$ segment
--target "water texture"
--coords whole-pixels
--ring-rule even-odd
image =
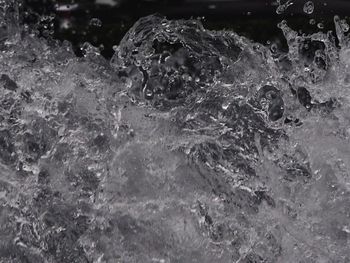
[[[289,263],[350,262],[350,142],[350,70],[350,48],[346,22],[335,16],[336,32],[300,35],[283,20],[279,25],[288,43],[289,51],[284,53],[249,40],[229,31],[208,31],[196,20],[170,21],[158,15],[142,18],[132,27],[116,49],[112,61],[107,61],[99,54],[99,50],[88,43],[84,45],[84,58],[75,57],[70,43],[39,38],[33,29],[21,25],[16,1],[1,0],[0,8],[0,262],[46,262],[171,263],[284,262]]]

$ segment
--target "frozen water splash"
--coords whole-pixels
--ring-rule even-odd
[[[271,52],[269,48],[252,42],[231,32],[205,30],[199,21],[169,21],[159,16],[150,16],[140,20],[123,39],[110,63],[100,56],[98,49],[88,44],[84,45],[85,57],[75,58],[70,44],[44,40],[18,27],[15,34],[21,41],[8,41],[13,31],[7,31],[1,41],[0,66],[0,166],[0,257],[2,262],[298,262],[349,262],[349,212],[347,208],[350,202],[349,153],[350,120],[349,115],[349,43],[343,21],[335,17],[337,43],[332,34],[317,33],[301,37],[284,22],[279,25],[289,44],[289,53]],[[10,29],[13,25],[8,21],[4,24]]]

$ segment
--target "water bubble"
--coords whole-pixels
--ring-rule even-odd
[[[307,14],[312,14],[314,11],[314,3],[311,1],[309,1],[305,3],[303,9],[303,11]]]
[[[96,18],[92,18],[90,21],[89,25],[92,26],[97,27],[101,27],[102,25],[102,21],[100,19]]]
[[[276,53],[278,49],[277,45],[275,43],[271,45],[270,49],[272,53]]]
[[[324,29],[324,24],[320,22],[320,23],[317,24],[317,27],[320,29]]]
[[[315,25],[316,24],[316,20],[314,19],[310,19],[309,22],[310,25]]]

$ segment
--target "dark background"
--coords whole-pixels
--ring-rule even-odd
[[[309,15],[302,12],[306,0],[294,0],[292,5],[282,14],[278,15],[276,11],[276,1],[270,0],[141,0],[48,0],[24,0],[25,23],[35,24],[41,34],[45,37],[52,37],[62,40],[66,39],[73,43],[77,54],[81,56],[80,47],[86,41],[96,46],[101,46],[102,54],[109,59],[113,53],[112,45],[117,45],[130,27],[141,17],[155,13],[161,14],[170,19],[189,18],[200,18],[206,28],[219,30],[224,29],[232,30],[255,41],[265,44],[276,43],[282,49],[286,48],[283,37],[276,24],[285,18],[291,27],[305,33],[309,33],[321,30],[326,31],[334,29],[333,18],[336,14],[344,18],[350,13],[350,0],[314,0],[315,12]],[[90,25],[91,18],[97,18],[101,20],[102,26]],[[318,29],[317,24],[324,23],[324,29]],[[312,26],[309,19],[313,19],[317,22]],[[281,0],[282,4],[287,0]]]

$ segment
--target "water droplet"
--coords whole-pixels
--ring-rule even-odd
[[[305,3],[303,9],[303,11],[307,14],[312,14],[314,11],[314,3],[311,1],[309,1]]]
[[[150,100],[151,99],[153,98],[154,94],[152,89],[147,88],[146,90],[145,88],[144,94],[145,98]]]
[[[84,42],[80,48],[82,52],[84,55],[84,57],[87,57],[93,55],[100,55],[100,51],[99,48],[94,46],[87,42],[85,42],[85,44]]]
[[[182,79],[185,81],[192,81],[192,77],[188,74],[186,73],[182,75]]]
[[[277,15],[278,14],[281,14],[285,12],[289,6],[293,5],[293,2],[290,0],[287,1],[283,4],[280,3],[280,1],[277,1],[278,6],[276,10]]]
[[[348,32],[350,27],[349,28],[349,24],[344,20],[342,20],[339,22],[340,28],[341,28],[343,32]]]
[[[317,26],[319,29],[324,29],[324,24],[322,23],[318,23]]]
[[[311,25],[315,25],[316,24],[316,20],[314,19],[310,19],[309,24]]]
[[[61,5],[57,4],[55,6],[55,10],[59,12],[66,12],[74,10],[75,10],[80,6],[77,4],[71,4],[63,5],[65,4]]]
[[[278,28],[282,28],[281,29],[286,27],[287,25],[287,21],[286,20],[282,20],[281,22],[277,24]]]
[[[90,21],[89,25],[92,26],[97,27],[101,27],[102,25],[102,23],[100,19],[96,18],[92,18]]]
[[[231,103],[232,102],[227,101],[222,104],[222,108],[223,110],[227,110],[229,107]]]
[[[285,12],[286,9],[284,5],[281,5],[277,7],[276,12],[277,14],[281,14]]]
[[[275,43],[271,45],[270,49],[272,53],[276,53],[278,49],[277,45]]]

